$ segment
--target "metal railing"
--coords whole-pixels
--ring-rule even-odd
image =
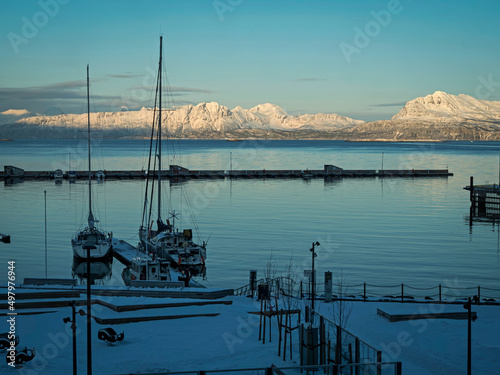
[[[371,299],[375,299],[385,301],[398,301],[403,302],[415,300],[423,300],[431,302],[452,302],[456,300],[461,301],[473,295],[477,295],[480,303],[500,303],[500,289],[489,288],[479,286],[475,287],[458,287],[447,284],[441,284],[429,287],[417,287],[405,284],[381,285],[365,283],[355,284],[351,285],[347,284],[340,285],[333,283],[334,298],[341,298],[366,301]],[[283,277],[279,277],[274,279],[263,279],[257,280],[254,289],[256,296],[258,291],[258,285],[265,284],[269,286],[269,292],[273,295],[281,295],[288,296],[299,299],[310,299],[312,294],[310,283],[306,281],[295,281],[291,279]],[[250,283],[235,290],[235,295],[249,295],[251,290]],[[321,282],[316,285],[315,298],[320,299],[324,296],[324,286]],[[335,290],[342,290],[344,295],[335,295]]]
[[[323,365],[284,367],[277,367],[273,365],[270,367],[264,367],[232,369],[205,370],[172,372],[152,373],[127,373],[127,375],[192,375],[225,374],[233,374],[240,375],[244,374],[273,375],[285,375],[301,374],[305,372],[309,374],[321,373],[329,375],[348,375],[355,374],[358,368],[369,366],[374,367],[380,367],[383,375],[402,375],[402,366],[401,362],[379,362],[377,363],[369,363],[357,364],[351,363]]]
[[[392,373],[392,371],[387,372],[381,364],[382,360],[382,352],[376,348],[370,345],[356,336],[315,311],[311,311],[311,321],[315,324],[319,326],[320,344],[320,349],[319,358],[320,364],[325,365],[333,362],[338,365],[347,364],[357,364],[350,369],[354,370],[353,375],[381,375],[387,373]]]

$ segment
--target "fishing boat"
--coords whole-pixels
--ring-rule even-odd
[[[74,257],[82,259],[86,259],[88,255],[92,259],[100,259],[108,257],[111,255],[112,247],[112,234],[99,229],[96,225],[99,221],[94,216],[92,210],[92,179],[91,166],[90,121],[90,109],[89,76],[89,67],[87,64],[87,96],[88,124],[87,128],[88,138],[88,210],[87,226],[75,234],[71,241],[73,249]]]
[[[168,287],[185,287],[192,286],[199,287],[199,284],[191,280],[191,274],[189,270],[185,270],[181,271],[173,269],[170,265],[170,261],[161,258],[157,258],[153,255],[142,254],[140,256],[132,258],[129,266],[123,269],[122,274],[122,278],[126,286],[141,286],[142,282],[150,282],[144,285],[152,286],[151,282],[158,282],[157,286]]]
[[[129,267],[130,271],[130,279],[133,280],[162,281],[172,281],[173,278],[177,278],[176,274],[171,271],[170,262],[163,259],[143,255],[131,259],[131,263]]]
[[[171,213],[172,225],[169,220],[164,221],[161,216],[163,211],[162,204],[162,114],[169,111],[162,110],[162,37],[160,37],[160,52],[154,111],[149,154],[148,168],[141,226],[139,230],[140,248],[145,254],[154,253],[156,257],[170,261],[173,267],[177,268],[204,267],[206,256],[206,243],[199,245],[193,241],[193,234],[191,228],[180,231],[175,226],[176,213]],[[155,194],[157,202],[156,214],[156,220],[152,220],[153,214],[153,200]]]

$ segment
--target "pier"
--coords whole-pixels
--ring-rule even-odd
[[[386,178],[395,177],[443,177],[454,176],[446,169],[422,169],[400,170],[347,170],[327,163],[322,170],[303,169],[283,170],[262,169],[244,170],[192,170],[176,165],[170,165],[169,169],[162,171],[162,177],[170,179],[248,179],[283,178],[289,179],[294,178],[306,180],[320,178],[339,178],[382,177]],[[88,171],[74,171],[70,172],[54,171],[28,171],[12,166],[4,166],[4,171],[0,173],[0,180],[9,181],[38,180],[55,180],[88,179]],[[120,180],[125,179],[144,179],[150,176],[157,176],[157,171],[148,172],[143,170],[139,171],[129,170],[113,171],[101,170],[92,172],[92,179]]]
[[[470,177],[470,185],[463,188],[470,192],[470,200],[471,204],[470,211],[470,221],[475,220],[482,220],[491,221],[500,220],[500,185],[496,184],[490,185],[474,185],[473,177]]]

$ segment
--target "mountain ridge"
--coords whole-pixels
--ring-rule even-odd
[[[280,107],[271,103],[260,104],[250,109],[244,109],[238,105],[232,110],[215,102],[203,102],[196,105],[187,105],[178,107],[172,110],[165,110],[165,114],[162,118],[162,124],[171,136],[177,137],[213,133],[223,134],[234,131],[252,129],[274,131],[291,131],[305,129],[324,131],[331,131],[348,128],[364,122],[335,114],[322,114],[290,116]],[[144,107],[137,111],[101,112],[90,113],[90,122],[102,131],[114,134],[115,137],[125,137],[142,135],[149,136],[153,112],[152,108]],[[87,114],[62,114],[53,116],[41,115],[27,116],[17,120],[8,126],[4,125],[0,128],[0,135],[6,137],[1,131],[9,129],[13,131],[30,128],[39,132],[45,129],[50,130],[52,134],[60,130],[62,136],[68,136],[70,129],[76,130],[87,126]]]
[[[176,138],[200,138],[213,139],[236,138],[301,139],[384,140],[390,141],[407,140],[500,140],[500,101],[481,100],[464,94],[455,95],[437,91],[432,94],[410,100],[389,120],[383,120],[366,122],[335,114],[322,113],[291,116],[282,108],[274,104],[266,103],[247,109],[237,106],[231,110],[226,106],[213,102],[181,106],[171,110],[165,110],[162,123],[169,136]],[[34,115],[26,110],[11,110],[0,113],[0,138],[77,138],[79,132],[87,125],[87,114]],[[137,111],[103,112],[91,113],[91,122],[105,138],[139,138],[150,137],[153,109],[144,107]]]
[[[393,141],[398,140],[419,140],[423,139],[434,140],[500,140],[500,101],[490,101],[477,99],[471,96],[462,94],[454,95],[439,91],[435,93],[408,101],[400,111],[389,120],[374,121],[358,125],[347,130],[343,136],[347,139],[367,140],[374,139]]]

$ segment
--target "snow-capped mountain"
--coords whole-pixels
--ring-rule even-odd
[[[500,101],[494,101],[480,100],[464,94],[452,95],[437,90],[434,94],[421,97],[408,101],[402,109],[390,120],[375,121],[358,125],[344,132],[342,137],[346,139],[395,140],[500,140]]]
[[[460,94],[458,96],[445,93],[437,90],[434,94],[414,99],[408,102],[396,115],[392,117],[392,120],[405,120],[412,119],[416,120],[445,121],[468,121],[472,120],[483,121],[500,121],[500,101],[496,101],[479,100],[468,95]]]
[[[172,110],[165,110],[163,117],[163,129],[173,137],[198,138],[331,139],[368,140],[500,140],[500,101],[480,100],[467,95],[453,95],[438,91],[433,94],[411,100],[390,120],[375,121],[366,123],[336,114],[307,114],[292,116],[279,106],[267,103],[246,110],[239,106],[231,110],[215,102],[182,106]],[[87,114],[34,115],[24,110],[10,110],[0,113],[0,138],[76,138],[87,123]],[[152,108],[143,108],[137,111],[101,112],[91,114],[91,122],[103,138],[120,138],[149,137],[153,112]]]
[[[165,110],[162,121],[165,131],[176,137],[191,136],[224,137],[227,133],[245,131],[251,135],[251,130],[280,131],[312,130],[317,131],[332,131],[348,128],[364,122],[335,114],[324,114],[289,116],[281,107],[268,103],[259,105],[250,109],[244,109],[239,106],[231,110],[226,107],[215,102],[201,103],[195,106],[191,105],[182,106],[172,110]],[[19,137],[20,133],[27,133],[29,128],[29,137],[46,137],[48,133],[52,137],[71,137],[71,132],[77,137],[77,130],[87,125],[87,114],[62,114],[54,116],[40,115],[28,117],[1,127],[0,134],[5,137]],[[91,122],[93,126],[108,133],[104,136],[115,137],[136,137],[149,135],[153,112],[152,108],[143,108],[137,111],[103,112],[91,113]]]

